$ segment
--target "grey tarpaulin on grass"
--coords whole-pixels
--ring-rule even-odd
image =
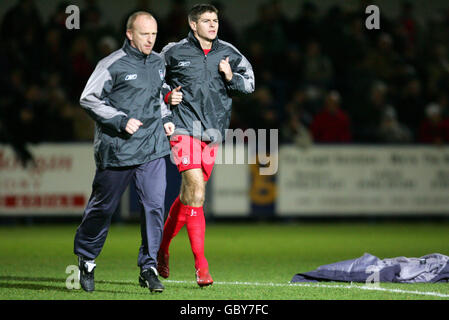
[[[385,282],[408,283],[424,283],[449,282],[449,257],[441,254],[436,253],[423,256],[419,258],[411,258],[401,257],[381,259],[366,252],[364,255],[358,258],[321,266],[312,271],[294,275],[291,282],[343,281],[346,282]]]

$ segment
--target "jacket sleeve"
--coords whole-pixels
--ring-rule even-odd
[[[166,71],[165,64],[165,60],[164,63],[162,67],[163,69],[164,80],[163,81],[161,90],[160,95],[161,115],[163,123],[173,122],[172,113],[169,104],[166,102],[165,97],[171,90],[169,85],[165,82]]]
[[[123,132],[129,119],[127,115],[123,112],[118,110],[110,105],[108,102],[108,95],[111,91],[113,87],[113,79],[105,63],[100,62],[96,67],[89,79],[81,95],[80,102],[81,105],[86,111],[92,119],[102,126],[104,126],[119,132]]]
[[[169,89],[169,86],[164,82],[162,87],[160,96],[161,112],[162,120],[164,124],[169,122],[173,122],[172,112],[170,110],[169,104],[165,102],[165,96],[164,92],[167,92],[167,86]]]
[[[165,99],[167,96],[172,90],[172,88],[167,84],[166,80],[166,76],[167,72],[166,68],[168,64],[169,55],[168,54],[168,50],[176,43],[172,42],[165,46],[162,50],[160,54],[164,62],[164,80],[161,91],[161,106],[162,120],[164,124],[169,122],[173,122],[173,117],[172,112],[171,112],[169,103]]]
[[[228,89],[238,91],[244,93],[252,93],[255,88],[255,81],[253,69],[251,65],[247,59],[239,52],[235,54],[235,58],[233,54],[230,58],[230,61],[233,72],[233,76],[231,80],[226,84]],[[234,66],[237,65],[237,67]]]

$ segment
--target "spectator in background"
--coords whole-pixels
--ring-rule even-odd
[[[97,56],[97,61],[107,56],[118,49],[118,43],[114,37],[108,36],[104,36],[106,37],[101,38],[99,42],[98,41]]]
[[[426,73],[427,77],[427,83],[428,91],[429,95],[434,95],[440,88],[442,82],[444,78],[449,76],[449,56],[446,45],[442,43],[436,43],[431,45],[428,59],[425,68]]]
[[[59,3],[59,4],[51,15],[46,25],[46,30],[57,30],[60,34],[60,38],[63,39],[64,43],[63,49],[67,49],[67,43],[71,43],[76,34],[81,31],[70,30],[66,28],[66,21],[67,17],[66,8],[71,4],[67,1],[63,1]]]
[[[281,62],[283,55],[288,42],[288,39],[281,20],[272,9],[272,3],[263,3],[257,7],[257,16],[256,21],[249,26],[245,31],[245,36],[243,41],[251,46],[256,43],[261,50],[260,52],[265,63],[264,68],[274,72]]]
[[[373,142],[377,140],[377,130],[382,117],[388,105],[388,91],[389,89],[385,83],[381,81],[375,81],[370,85],[367,101],[361,100],[353,109],[351,113],[352,119],[354,136],[357,141],[365,143],[368,142]]]
[[[449,94],[445,92],[440,92],[437,96],[437,103],[440,107],[441,109],[441,113],[444,118],[449,118]]]
[[[43,24],[39,13],[33,0],[21,0],[5,13],[1,27],[1,32],[2,40],[12,44],[13,48],[17,50],[29,30],[34,30],[35,33],[42,34],[43,28]],[[34,39],[36,43],[41,40],[37,39]]]
[[[384,143],[409,143],[413,141],[413,137],[411,131],[407,127],[402,124],[398,122],[395,109],[391,106],[387,106],[383,113],[379,127],[378,134],[379,142]]]
[[[69,56],[69,73],[71,77],[70,85],[70,89],[69,93],[72,99],[75,97],[79,96],[79,93],[82,92],[85,85],[90,75],[94,69],[93,58],[94,54],[88,38],[84,35],[80,34],[74,41],[70,49]]]
[[[285,113],[287,116],[287,118],[293,114],[299,112],[299,118],[308,128],[313,120],[314,114],[310,113],[307,109],[307,105],[308,101],[307,99],[307,95],[305,91],[302,87],[298,86],[292,92],[288,98],[288,101],[285,108]]]
[[[289,30],[289,38],[303,47],[305,47],[307,43],[315,39],[319,39],[320,33],[320,29],[318,13],[318,9],[315,3],[311,1],[305,1],[302,6],[297,16],[293,21]]]
[[[320,45],[318,41],[313,40],[307,44],[303,64],[303,70],[304,74],[303,77],[303,81],[304,85],[313,87],[320,91],[320,92],[330,88],[332,86],[333,82],[334,73],[332,63],[328,56],[322,53]]]
[[[266,129],[277,128],[279,127],[279,119],[280,117],[277,111],[278,109],[277,103],[273,95],[273,94],[268,86],[259,86],[249,98],[249,102],[247,107],[246,118],[252,128],[262,128]]]
[[[68,72],[66,56],[67,52],[65,45],[63,45],[63,34],[60,28],[53,27],[47,31],[45,39],[45,46],[43,47],[44,51],[42,62],[42,70],[46,73],[57,72],[64,75]]]
[[[340,97],[339,93],[335,91],[332,91],[327,94],[323,110],[316,115],[310,127],[314,141],[320,143],[343,143],[350,142],[352,138],[349,116],[340,108]]]
[[[281,136],[283,143],[292,143],[302,148],[307,148],[313,144],[313,138],[309,130],[300,119],[301,117],[302,110],[297,110],[297,112],[293,113],[286,121],[281,129],[282,131]]]
[[[439,105],[434,103],[430,103],[430,104],[426,106],[425,112],[427,118],[422,121],[419,131],[419,137],[418,141],[422,143],[431,144],[441,145],[445,143],[449,142],[449,118],[443,118],[441,113],[441,109]]]
[[[306,99],[306,94],[301,88],[297,88],[293,93],[286,106],[286,119],[282,123],[284,124],[281,128],[281,141],[284,143],[293,143],[300,147],[305,148],[309,146],[313,143],[313,139],[309,129],[308,128],[312,120],[311,117],[304,108]]]
[[[49,90],[46,97],[48,102],[43,112],[44,121],[47,125],[42,125],[43,137],[43,141],[60,142],[70,141],[74,138],[73,131],[73,126],[72,109],[74,109],[69,103],[66,98],[65,93],[60,87],[56,87]]]
[[[299,46],[293,43],[287,47],[282,60],[282,65],[278,69],[276,73],[280,77],[286,82],[284,84],[289,92],[291,91],[303,81],[303,69],[304,65],[302,61],[303,58]]]
[[[421,119],[423,119],[425,102],[425,98],[422,91],[422,86],[421,81],[417,78],[411,78],[405,85],[400,93],[396,106],[399,121],[404,124],[413,131],[417,133],[420,123]]]
[[[406,38],[405,37],[406,42],[404,43],[407,47],[409,45],[414,46],[418,39],[418,33],[419,29],[418,22],[414,15],[414,4],[410,1],[404,1],[401,5],[401,11],[397,20],[399,25],[403,27]]]
[[[190,30],[186,19],[187,13],[186,0],[170,0],[170,9],[168,13],[163,22],[164,28],[163,30],[165,43],[172,42],[176,42],[185,37],[185,36]]]
[[[393,39],[390,34],[386,33],[382,33],[377,40],[377,46],[369,50],[366,56],[365,61],[366,66],[371,73],[377,78],[382,80],[388,82],[392,80],[394,76],[395,65],[399,62],[399,55],[395,52],[393,44]]]
[[[412,1],[400,1],[399,14],[391,18],[381,13],[380,30],[366,30],[364,23],[366,7],[372,3],[368,0],[359,0],[356,5],[349,8],[340,4],[333,5],[320,17],[319,9],[326,7],[319,2],[305,1],[300,4],[298,14],[291,19],[287,13],[290,8],[281,6],[281,0],[265,0],[257,9],[257,20],[247,21],[250,28],[245,30],[236,29],[233,36],[232,26],[223,18],[220,25],[220,32],[225,40],[236,37],[245,47],[242,51],[250,60],[258,77],[258,86],[268,87],[276,106],[274,112],[269,111],[267,117],[277,118],[276,123],[288,121],[289,114],[283,114],[289,101],[287,97],[299,85],[303,86],[306,96],[303,108],[305,114],[315,115],[322,108],[325,93],[328,88],[336,88],[345,102],[345,107],[351,120],[353,140],[357,142],[370,143],[379,142],[378,131],[380,124],[387,120],[383,116],[385,106],[390,104],[395,107],[398,122],[408,127],[417,139],[421,121],[424,117],[424,106],[433,100],[441,106],[444,118],[449,112],[445,96],[449,90],[449,57],[447,40],[449,33],[449,7],[443,3],[440,8],[432,3],[425,17]],[[24,93],[34,84],[44,91],[51,92],[46,86],[55,73],[59,73],[58,85],[71,105],[78,105],[79,89],[86,83],[86,71],[94,66],[97,61],[119,45],[125,22],[115,21],[113,27],[106,25],[104,19],[106,6],[98,6],[104,3],[97,0],[80,0],[81,16],[81,30],[69,30],[65,28],[66,8],[71,1],[59,1],[45,22],[38,9],[45,3],[32,0],[9,0],[13,3],[1,19],[0,78],[2,101],[2,123],[7,122],[5,114],[13,100],[21,100],[13,105],[28,105],[27,97]],[[159,39],[154,50],[159,52],[163,44],[181,39],[187,31],[185,0],[166,1],[168,13],[158,21],[168,23],[160,27]],[[233,116],[233,123],[239,127],[256,127],[265,125],[264,115],[254,119],[250,117],[240,117],[240,111],[247,108],[247,97],[236,101],[236,112]],[[316,59],[306,55],[307,44],[315,42],[328,59],[332,70],[331,75],[317,67]],[[122,8],[151,11],[155,1],[147,0],[133,0],[124,4]],[[386,93],[371,93],[372,82],[380,80],[384,83]],[[21,93],[17,95],[16,89],[9,90],[11,78],[20,79]],[[50,107],[49,94],[41,96],[43,110]],[[217,3],[226,4],[229,14],[239,6],[221,0]],[[316,83],[324,78],[330,79],[324,90]],[[75,124],[81,122],[72,111],[73,127],[84,127]],[[306,86],[311,79],[316,84]],[[164,38],[168,31],[171,40]],[[20,72],[26,76],[16,77]],[[384,8],[379,4],[382,13]]]
[[[103,14],[96,0],[85,0],[86,6],[81,12],[81,24],[82,26],[80,30],[83,35],[87,37],[90,48],[92,51],[93,57],[92,63],[95,63],[99,60],[94,60],[100,55],[95,51],[98,49],[96,45],[102,38],[106,36],[110,37],[114,37],[116,33],[115,28],[105,22],[103,18]]]
[[[232,24],[225,14],[226,7],[225,6],[222,2],[218,1],[212,1],[212,5],[216,7],[220,13],[220,17],[219,38],[227,42],[233,43],[237,43],[238,42],[238,38],[237,33],[234,28]]]

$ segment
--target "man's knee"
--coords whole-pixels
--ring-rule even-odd
[[[205,190],[204,185],[200,184],[193,183],[189,184],[184,184],[183,188],[182,189],[181,196],[180,200],[185,204],[194,207],[198,207],[203,206],[205,199]]]

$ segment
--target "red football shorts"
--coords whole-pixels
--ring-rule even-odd
[[[172,148],[172,159],[175,163],[179,171],[182,172],[191,169],[201,168],[203,172],[204,181],[208,181],[211,175],[218,149],[218,145],[209,142],[205,142],[191,136],[185,135],[176,135],[170,139],[170,144]]]

